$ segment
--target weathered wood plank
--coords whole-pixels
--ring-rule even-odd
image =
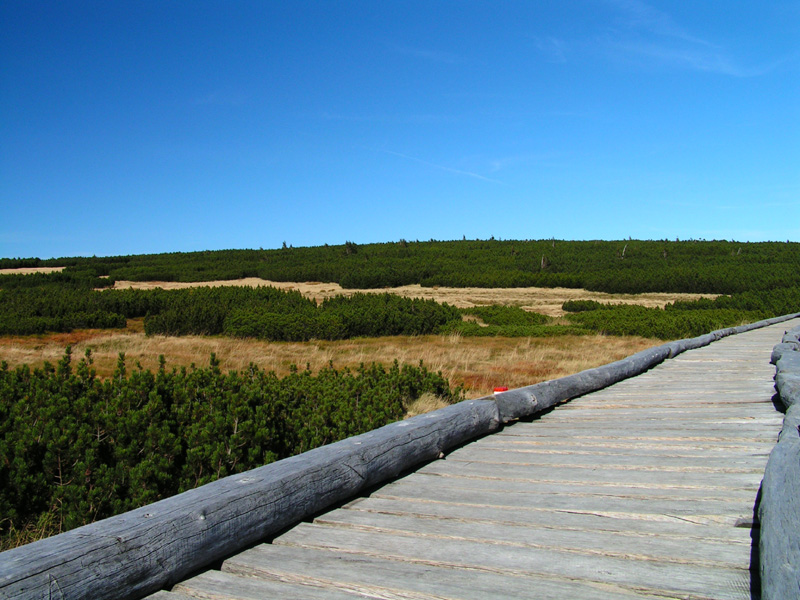
[[[164,591],[162,590],[150,595],[145,598],[145,600],[196,600],[196,596],[189,596],[181,593]]]
[[[693,428],[703,428],[709,425],[750,425],[759,426],[763,424],[772,425],[781,421],[780,415],[764,415],[762,410],[760,415],[747,414],[740,411],[736,414],[721,415],[717,410],[712,416],[708,411],[702,412],[684,411],[668,415],[655,411],[613,411],[594,411],[590,412],[578,411],[571,414],[571,419],[562,418],[561,422],[566,423],[579,424],[588,423],[605,426],[623,419],[628,423],[641,423],[662,422],[666,419],[678,420],[682,419],[691,420]]]
[[[759,455],[743,454],[734,457],[728,456],[708,456],[694,464],[687,465],[687,459],[692,457],[663,455],[619,454],[611,455],[598,453],[562,454],[552,454],[528,451],[518,448],[498,449],[470,446],[458,450],[446,456],[448,461],[483,462],[498,464],[512,464],[538,466],[551,466],[555,468],[571,462],[577,462],[594,467],[617,468],[635,467],[643,469],[669,470],[674,467],[685,471],[724,473],[756,473],[761,476],[769,453]]]
[[[365,597],[356,590],[333,589],[316,585],[292,583],[238,575],[228,572],[208,571],[175,585],[174,590],[196,599],[213,600],[263,600],[267,598],[279,598],[283,600],[352,600]]]
[[[608,511],[620,513],[653,514],[665,514],[687,519],[712,519],[718,522],[729,522],[733,524],[753,516],[753,503],[730,502],[698,499],[690,503],[652,497],[623,497],[571,494],[568,499],[553,494],[513,491],[502,488],[495,490],[485,490],[467,486],[462,487],[431,485],[421,485],[417,482],[406,486],[398,487],[394,484],[373,494],[373,497],[399,499],[423,499],[429,501],[447,502],[456,504],[468,497],[471,504],[494,506],[522,507],[529,506],[551,509],[565,509],[592,511]]]
[[[489,598],[507,598],[517,600],[530,600],[531,596],[577,600],[632,600],[653,597],[640,595],[618,587],[578,581],[556,580],[550,578],[526,574],[465,570],[453,567],[387,559],[363,554],[340,552],[321,549],[268,545],[264,544],[242,553],[226,561],[223,566],[223,571],[280,580],[304,582],[313,581],[339,589],[347,589],[356,586],[375,597],[398,599],[440,600],[444,598],[458,598],[464,600],[485,600]]]
[[[409,515],[440,519],[457,519],[536,527],[593,531],[605,531],[680,538],[687,540],[715,540],[733,544],[751,545],[750,528],[732,526],[715,521],[701,520],[656,513],[644,514],[613,512],[609,510],[580,510],[569,507],[550,509],[532,506],[490,506],[470,503],[467,498],[459,504],[410,499],[369,498],[355,500],[344,507],[352,510],[400,515]]]
[[[596,552],[625,559],[652,560],[682,564],[692,563],[713,568],[737,568],[749,562],[751,547],[717,541],[705,541],[688,544],[686,539],[671,537],[644,536],[635,531],[617,532],[604,532],[535,527],[518,524],[495,523],[451,518],[430,519],[416,515],[395,515],[375,513],[349,509],[338,509],[316,518],[313,523],[331,526],[405,535],[415,535],[433,540],[441,538],[523,547],[560,549],[591,553]]]
[[[686,459],[703,458],[709,456],[727,458],[736,458],[747,456],[766,458],[774,446],[766,442],[759,444],[715,444],[660,442],[656,443],[630,442],[626,443],[617,441],[582,443],[574,441],[567,443],[550,440],[546,441],[534,440],[492,440],[480,446],[482,450],[521,452],[537,455],[570,455],[574,456],[591,455],[618,456],[633,452],[641,456],[682,458]]]
[[[770,434],[759,437],[737,436],[733,435],[727,436],[697,435],[702,432],[685,434],[683,430],[677,429],[669,430],[665,428],[658,432],[652,432],[645,434],[639,434],[633,431],[621,432],[598,432],[590,429],[570,435],[557,429],[543,429],[538,433],[522,430],[504,435],[497,433],[497,437],[507,437],[521,441],[548,441],[563,442],[569,439],[579,443],[597,441],[601,442],[626,443],[644,442],[649,444],[658,443],[675,443],[684,444],[689,443],[738,444],[757,444],[763,446],[774,446],[777,437]]]
[[[710,473],[685,471],[614,469],[596,467],[591,465],[565,464],[556,469],[526,465],[512,465],[506,464],[501,471],[510,478],[522,478],[553,482],[566,482],[583,481],[597,483],[618,483],[623,476],[624,481],[639,484],[654,484],[679,487],[679,486],[745,489],[757,491],[761,481],[761,475],[754,473]],[[496,474],[500,471],[497,465],[492,463],[460,462],[456,473],[481,476]],[[459,461],[445,460],[429,464],[422,468],[426,474],[448,473],[454,464]]]
[[[589,582],[613,584],[637,593],[648,592],[664,595],[692,595],[703,598],[712,597],[728,600],[750,600],[749,575],[747,569],[710,568],[688,564],[683,565],[590,553],[554,549],[524,548],[463,540],[437,539],[426,543],[415,536],[350,530],[303,523],[275,540],[275,544],[314,548],[340,549],[346,552],[426,564],[465,568],[504,574],[518,573],[547,575]]]
[[[657,434],[645,435],[638,435],[634,432],[606,435],[589,432],[576,434],[569,437],[560,432],[542,428],[538,434],[531,431],[520,429],[516,435],[507,429],[492,436],[492,442],[515,444],[527,444],[547,447],[562,448],[572,444],[578,448],[590,446],[629,448],[633,451],[640,447],[663,448],[688,446],[711,449],[718,448],[755,448],[759,451],[766,449],[770,452],[776,441],[767,436],[762,439],[757,439],[702,436],[700,435],[672,437]]]
[[[747,503],[753,503],[755,489],[715,488],[701,485],[693,486],[676,486],[654,483],[634,484],[624,480],[606,483],[600,483],[593,481],[549,481],[532,478],[508,476],[503,470],[494,470],[491,474],[484,476],[471,476],[450,473],[436,475],[429,473],[418,472],[414,474],[414,481],[424,481],[424,477],[431,479],[422,487],[433,486],[456,489],[493,491],[506,490],[513,492],[533,492],[545,494],[562,494],[568,497],[580,495],[607,497],[654,498],[682,503],[696,500]],[[381,490],[377,490],[375,494],[380,495]]]
[[[577,423],[571,428],[566,426],[556,427],[540,433],[520,432],[520,436],[549,436],[567,439],[573,436],[577,438],[588,436],[613,437],[624,439],[673,439],[721,441],[750,441],[775,443],[777,436],[772,430],[766,430],[758,427],[752,428],[746,426],[738,427],[715,427],[693,428],[690,424],[683,428],[673,424],[665,423],[660,427],[657,423],[645,424],[635,429],[627,428],[621,425],[613,426],[599,426],[588,423]]]

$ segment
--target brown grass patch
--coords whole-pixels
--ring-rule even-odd
[[[702,297],[713,298],[717,296],[706,294],[654,293],[636,294],[610,294],[570,288],[475,288],[423,287],[418,284],[393,288],[371,289],[344,289],[336,283],[304,282],[276,282],[255,278],[247,278],[238,280],[188,283],[174,282],[141,282],[117,281],[113,289],[152,289],[158,287],[165,289],[208,286],[271,286],[281,289],[298,291],[305,296],[320,302],[324,299],[338,295],[351,295],[355,293],[392,293],[407,297],[432,299],[462,308],[494,304],[510,305],[552,316],[562,316],[565,312],[560,308],[566,300],[594,300],[600,302],[623,303],[662,308],[665,304],[679,300],[691,301]]]
[[[415,365],[422,361],[430,370],[439,371],[454,385],[463,385],[469,398],[489,395],[496,386],[519,387],[567,375],[620,359],[661,342],[638,337],[566,336],[547,338],[465,338],[460,335],[399,337],[293,343],[198,336],[173,337],[144,335],[142,319],[129,320],[126,330],[84,330],[63,334],[0,337],[0,361],[6,361],[13,368],[24,363],[38,368],[46,361],[55,364],[63,355],[66,345],[73,345],[73,358],[77,360],[90,348],[99,377],[108,377],[114,372],[120,351],[126,354],[128,368],[158,369],[158,355],[165,355],[168,367],[206,366],[213,351],[225,370],[240,370],[253,363],[263,369],[285,375],[293,364],[316,371],[332,362],[336,368],[355,368],[361,363],[377,362],[389,366],[394,360]],[[562,315],[561,304],[568,299],[591,299],[604,302],[624,302],[658,307],[678,299],[696,299],[700,295],[678,294],[613,295],[565,288],[426,288],[416,285],[377,290],[344,290],[335,283],[289,283],[250,278],[231,281],[190,283],[138,282],[117,282],[115,288],[132,287],[142,289],[161,287],[168,289],[214,285],[271,285],[283,289],[296,290],[317,301],[340,294],[392,292],[403,296],[429,298],[461,307],[491,304],[513,305],[558,317]]]
[[[410,402],[405,408],[405,418],[408,418],[443,408],[448,404],[432,393],[425,393],[417,399]]]
[[[86,330],[66,334],[0,337],[0,360],[8,362],[11,368],[24,364],[40,367],[46,361],[55,364],[63,355],[65,345],[73,345],[73,359],[78,360],[90,347],[94,360],[94,366],[100,377],[108,377],[114,372],[119,352],[125,352],[129,370],[139,364],[145,369],[157,370],[159,354],[166,357],[168,367],[206,366],[211,352],[216,354],[224,370],[240,370],[253,363],[263,369],[285,375],[293,364],[316,371],[332,362],[336,368],[355,368],[361,363],[377,362],[389,366],[394,360],[415,365],[422,361],[430,370],[439,371],[454,385],[463,385],[470,399],[490,394],[495,386],[503,385],[513,388],[563,376],[619,359],[661,342],[637,337],[571,336],[547,338],[463,338],[459,335],[439,336],[404,336],[334,341],[315,341],[302,343],[244,340],[222,337],[187,336],[183,337],[146,336],[139,330],[141,322],[134,321],[126,331]]]
[[[37,268],[22,268],[0,269],[0,274],[4,275],[9,274],[20,274],[43,273],[48,273],[64,271],[65,267],[39,267]]]

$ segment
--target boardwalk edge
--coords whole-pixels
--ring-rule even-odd
[[[762,596],[763,600],[774,600],[800,597],[800,325],[787,332],[780,343],[773,350],[772,361],[776,366],[776,389],[779,400],[786,410],[782,429],[775,447],[770,454],[763,479],[759,509],[760,532],[759,549]]]

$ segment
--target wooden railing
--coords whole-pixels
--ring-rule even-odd
[[[504,423],[533,415],[566,400],[594,391],[642,372],[686,350],[704,346],[723,337],[799,317],[800,313],[713,332],[699,337],[667,343],[616,362],[570,376],[464,402],[400,422],[237,475],[231,476],[162,501],[0,554],[0,598],[83,599],[136,599],[175,583],[187,575],[305,519],[423,463],[434,460],[455,447],[501,428]],[[762,529],[762,548],[767,549],[768,561],[794,560],[794,574],[797,570],[797,535],[800,530],[797,508],[800,465],[797,461],[800,443],[786,431],[797,423],[797,403],[787,413],[787,423],[776,451],[771,484],[765,483],[762,515],[768,525]],[[772,505],[793,510],[792,544],[783,544],[773,538],[780,535],[787,512],[774,512]],[[764,580],[772,581],[773,575],[791,578],[782,564],[762,566]],[[785,370],[783,389],[798,391],[797,381]],[[794,348],[787,347],[778,365],[798,365],[788,355]],[[794,458],[793,466],[785,466],[781,453]],[[788,476],[792,488],[780,487]]]
[[[781,403],[785,409],[784,423],[778,441],[769,458],[762,483],[761,498],[759,509],[760,533],[760,566],[763,600],[776,600],[790,598],[800,598],[800,327],[796,327],[784,335],[782,342],[774,347],[772,361],[776,366],[776,389]]]

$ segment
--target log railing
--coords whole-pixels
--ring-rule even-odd
[[[534,415],[558,403],[597,390],[643,372],[666,359],[725,337],[798,317],[794,314],[664,344],[619,361],[563,378],[463,402],[387,426],[179,494],[147,506],[8,551],[0,553],[0,598],[51,599],[136,599],[169,586],[193,572],[242,549],[414,467],[437,458],[460,444],[495,431],[511,420]],[[796,578],[800,511],[795,508],[800,497],[800,445],[797,434],[798,404],[793,399],[781,440],[771,458],[764,484],[762,515],[768,525],[762,529],[762,548],[767,549],[768,564],[761,569],[765,580],[792,577],[783,564],[769,562],[792,559]],[[797,356],[788,356],[797,347],[786,346],[777,366],[794,365],[777,377],[788,398],[798,398]],[[792,543],[788,545],[772,538],[781,535],[788,512],[766,509],[775,505],[791,509]]]
[[[785,409],[784,423],[778,441],[769,458],[762,483],[761,500],[759,507],[760,535],[760,569],[762,585],[762,599],[767,600],[778,600],[788,598],[800,598],[800,327],[796,327],[784,335],[781,343],[775,346],[771,361],[776,364],[776,389],[781,403]]]

